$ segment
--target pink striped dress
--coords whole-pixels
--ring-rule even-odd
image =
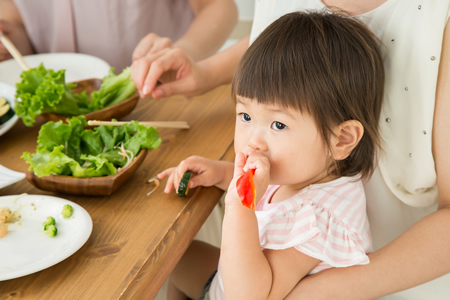
[[[310,185],[302,190],[292,197],[281,202],[275,203],[270,203],[271,198],[280,186],[270,186],[256,207],[256,212],[261,247],[267,249],[280,250],[292,247],[305,254],[322,261],[308,274],[313,274],[334,267],[346,267],[356,265],[369,264],[369,259],[366,254],[372,252],[370,230],[366,210],[366,200],[363,185],[358,176],[354,177],[342,177],[331,182]],[[211,284],[209,294],[211,299],[225,299],[219,261],[218,272]]]

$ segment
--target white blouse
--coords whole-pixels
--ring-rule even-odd
[[[374,250],[381,248],[393,240],[415,223],[437,209],[437,195],[436,174],[432,152],[432,131],[436,86],[444,31],[450,12],[450,0],[387,0],[384,4],[369,12],[358,16],[382,41],[381,49],[386,73],[385,94],[380,123],[384,151],[380,157],[379,165],[371,179],[364,186],[367,199],[367,207]],[[250,39],[251,43],[271,23],[284,14],[295,11],[329,9],[319,0],[256,0],[254,21]],[[384,300],[408,299],[412,300],[427,299],[450,299],[450,273],[425,284],[382,298]]]

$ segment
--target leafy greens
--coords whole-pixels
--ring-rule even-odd
[[[91,101],[88,97],[85,92],[76,95],[71,89],[76,85],[72,83],[65,84],[65,70],[54,71],[46,68],[42,64],[37,67],[21,73],[21,82],[16,84],[17,89],[16,94],[16,113],[23,121],[25,125],[30,126],[34,124],[36,116],[45,113],[56,113],[64,115],[73,116],[85,114],[122,102],[131,96],[135,90],[135,86],[130,78],[131,69],[128,67],[123,70],[121,74],[115,76],[113,67],[111,68],[108,76],[104,78],[100,89],[91,94]]]
[[[50,175],[71,175],[75,177],[92,177],[113,175],[117,173],[117,168],[126,166],[132,158],[136,156],[141,149],[157,149],[162,141],[158,136],[158,132],[152,127],[147,127],[135,121],[119,126],[100,126],[90,130],[83,130],[88,125],[84,116],[79,116],[67,120],[68,124],[64,124],[60,121],[56,122],[51,121],[41,126],[38,137],[37,151],[33,154],[24,151],[22,158],[30,165],[30,169],[39,177]]]

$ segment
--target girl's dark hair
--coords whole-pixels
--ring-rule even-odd
[[[232,83],[232,96],[235,101],[237,96],[253,99],[263,104],[276,104],[286,108],[292,108],[311,115],[326,145],[330,149],[330,139],[333,134],[333,128],[346,120],[358,120],[364,128],[364,133],[359,143],[346,159],[337,161],[332,166],[330,173],[339,176],[353,176],[361,172],[362,179],[370,177],[375,167],[375,152],[380,148],[379,121],[384,91],[384,69],[382,57],[379,48],[380,42],[376,37],[365,25],[351,17],[326,12],[296,12],[285,15],[268,26],[246,51],[240,62]]]

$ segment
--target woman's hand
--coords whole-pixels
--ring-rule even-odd
[[[132,57],[132,62],[143,57],[148,54],[152,55],[166,48],[172,48],[172,42],[169,38],[165,37],[161,37],[154,33],[150,33],[143,38],[138,44],[133,52]]]
[[[158,98],[167,97],[177,94],[183,94],[190,96],[202,94],[214,87],[208,84],[208,79],[207,68],[202,67],[202,63],[195,63],[183,50],[176,48],[165,48],[154,54],[148,53],[142,57],[133,61],[131,68],[131,79],[135,84],[142,98],[152,94],[153,98]],[[157,86],[158,80],[161,84]]]
[[[228,189],[227,195],[225,199],[225,204],[228,206],[232,206],[237,205],[242,206],[241,200],[237,192],[236,185],[237,180],[246,172],[253,169],[255,170],[253,177],[255,187],[256,195],[255,204],[259,202],[262,197],[267,189],[269,184],[270,164],[267,158],[261,154],[252,152],[248,153],[248,157],[246,158],[245,154],[239,152],[236,155],[234,167],[234,176],[232,181]]]
[[[22,55],[26,55],[33,54],[34,52],[31,45],[30,41],[23,25],[21,24],[17,24],[4,20],[0,20],[0,32],[7,36],[16,47]],[[4,45],[0,41],[0,61],[3,61],[12,58],[12,57]]]
[[[207,159],[199,156],[192,156],[183,161],[176,167],[167,169],[157,175],[160,180],[168,176],[169,177],[164,191],[166,193],[170,193],[173,186],[177,192],[180,180],[185,172],[189,171],[193,173],[193,175],[189,183],[189,188],[193,188],[199,186],[216,186],[221,189],[225,190],[231,180],[232,170],[232,163]]]

